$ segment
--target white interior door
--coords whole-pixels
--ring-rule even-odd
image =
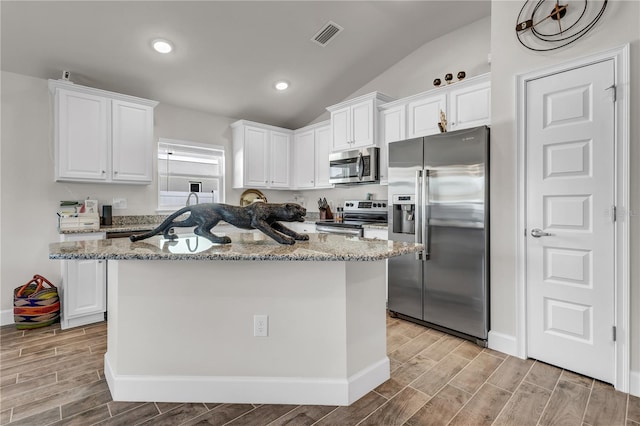
[[[610,383],[615,381],[615,344],[613,334],[615,319],[615,227],[613,210],[615,199],[615,141],[614,126],[615,78],[613,59],[526,82],[526,134],[527,294],[527,356]]]

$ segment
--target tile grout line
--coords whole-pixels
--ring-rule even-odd
[[[549,398],[546,403],[545,406],[541,412],[540,418],[538,420],[536,424],[538,426],[540,425],[540,422],[544,416],[545,412],[549,405],[556,390],[560,380],[562,376],[562,372],[561,372],[557,379],[553,389],[551,391]],[[536,359],[536,363],[538,362]]]
[[[585,422],[585,419],[589,405],[593,391],[595,383],[595,380],[593,380],[591,384],[589,395],[587,399],[587,401],[584,408],[583,413],[581,420],[582,424],[586,423]]]

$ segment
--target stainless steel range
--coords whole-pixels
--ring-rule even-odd
[[[368,224],[387,224],[388,209],[386,200],[349,200],[344,203],[343,210],[343,217],[341,222],[336,220],[330,221],[323,220],[316,222],[316,231],[319,233],[326,233],[357,236],[363,237],[363,225]]]

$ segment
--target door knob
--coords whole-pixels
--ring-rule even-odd
[[[552,234],[550,233],[545,232],[538,228],[535,228],[531,230],[531,236],[533,236],[535,238],[539,238],[545,236],[552,236]]]

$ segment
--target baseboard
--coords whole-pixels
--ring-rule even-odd
[[[174,402],[282,404],[309,405],[349,405],[385,381],[389,378],[389,359],[386,357],[346,379],[278,377],[162,376],[116,375],[113,370],[107,352],[105,356],[105,376],[114,401],[141,401]]]
[[[630,394],[635,396],[640,397],[640,372],[638,371],[631,371],[630,374],[630,383],[629,392]]]
[[[4,310],[0,311],[0,325],[2,326],[7,325],[14,324],[14,314],[13,309],[7,309],[9,310]]]
[[[510,355],[517,356],[518,351],[517,350],[516,340],[515,336],[505,334],[493,331],[489,331],[488,336],[488,348]]]

